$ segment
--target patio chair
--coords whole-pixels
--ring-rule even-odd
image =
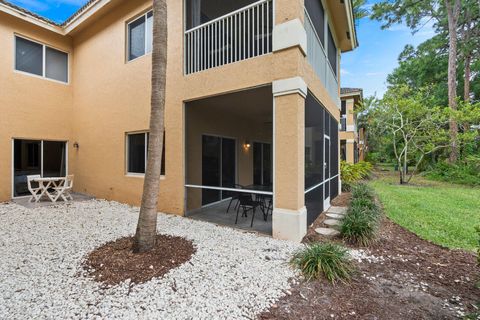
[[[233,201],[237,201],[234,207],[235,211],[236,210],[239,203],[238,199],[239,199],[240,192],[231,192],[232,196],[230,200],[229,204],[227,208],[226,213],[228,213],[230,208]],[[237,188],[243,189],[245,187],[243,186],[238,184],[234,184],[234,187]]]
[[[35,187],[33,187],[32,184],[33,180],[42,177],[39,175],[28,175],[27,178],[27,187],[29,191],[32,195],[29,199],[29,202],[32,202],[32,200],[36,200],[34,201],[37,202],[40,200],[42,191],[40,187],[41,186]]]
[[[236,225],[238,221],[238,217],[240,209],[242,209],[242,217],[247,217],[247,212],[252,210],[252,214],[251,227],[253,227],[253,223],[255,215],[256,209],[259,208],[263,211],[265,211],[263,209],[262,202],[255,200],[252,199],[252,195],[248,193],[241,193],[239,192],[238,200],[238,204],[236,218],[235,223]]]
[[[57,200],[59,196],[60,197],[66,202],[70,200],[74,200],[71,194],[73,187],[74,175],[67,175],[63,183],[57,187],[52,188],[56,191],[57,195],[56,198]]]

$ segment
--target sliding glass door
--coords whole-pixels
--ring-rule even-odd
[[[254,168],[254,173],[253,180],[255,185],[264,185],[268,186],[272,184],[272,163],[271,144],[265,143],[254,142],[253,146]]]
[[[27,175],[40,175],[46,177],[62,177],[67,175],[67,168],[66,161],[67,157],[66,153],[67,151],[66,142],[54,141],[30,140],[14,139],[13,144],[13,193],[14,197],[30,195],[27,186]]]
[[[235,186],[236,178],[236,141],[233,139],[215,136],[203,135],[202,138],[202,185],[209,187],[217,187],[232,188]],[[202,205],[205,205],[217,202],[230,196],[228,192],[224,191],[208,189],[202,189]]]

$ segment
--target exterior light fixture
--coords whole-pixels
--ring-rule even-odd
[[[73,146],[75,149],[79,149],[79,143],[78,142],[74,142],[73,145]]]
[[[250,149],[251,145],[250,141],[246,140],[245,141],[243,145],[244,149],[246,150]]]

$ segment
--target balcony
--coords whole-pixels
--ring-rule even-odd
[[[222,15],[217,16],[224,11],[244,3],[247,1],[226,0],[222,4],[223,8],[219,8],[211,1],[189,0],[187,7],[187,31],[185,31],[184,44],[184,67],[186,75],[267,54],[272,52],[272,32],[274,24],[273,8],[274,0],[263,0],[252,3]],[[212,19],[207,17],[217,17]]]
[[[322,44],[307,10],[305,10],[305,28],[307,36],[307,58],[319,78],[324,85],[327,91],[339,109],[341,104],[339,94],[339,87],[337,78],[328,59],[328,55]]]

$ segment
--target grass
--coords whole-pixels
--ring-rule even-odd
[[[413,179],[409,185],[399,185],[397,176],[390,173],[381,175],[379,179],[371,181],[370,185],[374,187],[384,207],[385,214],[395,222],[425,239],[448,248],[466,249],[472,252],[476,247],[476,241],[475,226],[480,225],[480,188],[475,188],[427,180],[418,176]]]
[[[349,257],[347,250],[341,246],[331,243],[317,243],[308,245],[302,250],[296,253],[292,259],[291,264],[299,268],[307,280],[318,279],[322,277],[322,276],[332,283],[339,281],[345,282],[349,280],[354,269]]]

